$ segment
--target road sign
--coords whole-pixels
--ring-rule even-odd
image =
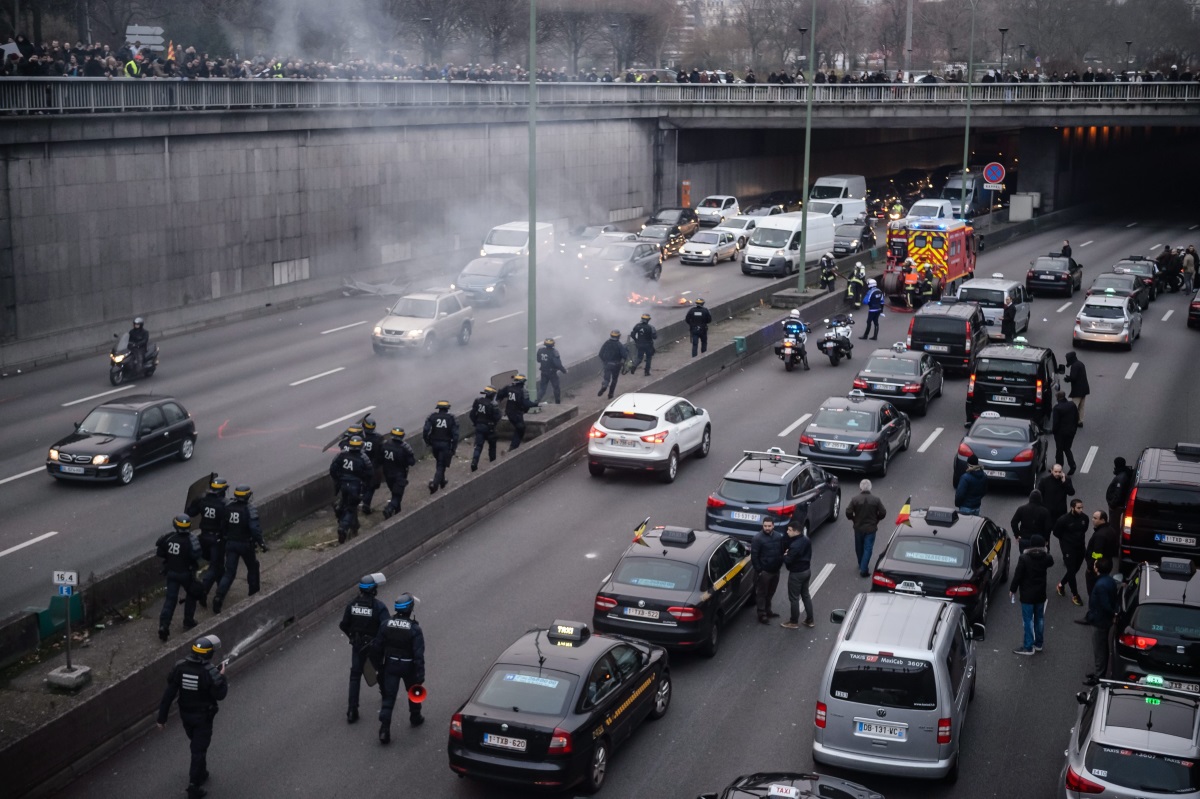
[[[73,592],[73,587],[70,585],[58,585],[58,591],[59,595],[66,596],[71,596]]]
[[[125,34],[131,39],[135,37],[160,36],[164,33],[164,29],[160,27],[129,25]]]
[[[74,586],[78,585],[78,576],[76,571],[53,571],[53,581],[55,585],[61,585]]]
[[[996,162],[991,162],[986,165],[983,170],[983,176],[986,182],[990,184],[998,184],[1003,183],[1006,175],[1006,170],[1003,164]]]
[[[988,191],[1004,191],[1004,184],[1000,183],[984,183],[984,189]]]
[[[140,43],[142,46],[149,47],[157,46],[161,48],[164,42],[163,36],[136,36],[134,37],[127,37],[126,41],[129,43]]]

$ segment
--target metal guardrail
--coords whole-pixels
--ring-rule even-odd
[[[528,104],[529,86],[524,83],[422,81],[203,80],[71,78],[1,78],[0,83],[0,114],[66,114],[135,111],[188,111],[450,106],[523,106]],[[752,104],[797,104],[806,102],[807,85],[743,84],[655,84],[539,83],[537,102],[546,105],[624,104],[641,105]],[[971,101],[978,104],[1063,105],[1083,106],[1149,104],[1177,106],[1200,101],[1200,82],[1155,82],[1147,83],[1087,83],[975,84],[970,87]],[[964,84],[819,84],[814,87],[814,102],[827,106],[883,103],[892,106],[967,103],[968,86]]]

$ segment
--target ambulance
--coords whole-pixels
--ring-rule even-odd
[[[939,297],[958,280],[972,278],[975,269],[977,248],[975,231],[969,223],[959,219],[923,218],[900,220],[888,225],[887,262],[881,288],[893,304],[906,305],[907,286],[918,283],[921,269],[928,265],[932,269],[934,281],[934,297]],[[908,258],[912,260],[916,268],[905,269]]]

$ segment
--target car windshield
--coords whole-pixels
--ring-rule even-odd
[[[844,224],[838,226],[835,231],[835,235],[840,238],[848,238],[852,239],[856,238],[861,234],[862,230],[860,226],[853,224]]]
[[[913,205],[908,213],[909,216],[918,217],[937,217],[941,211],[943,206],[939,203],[919,203]]]
[[[884,356],[874,356],[869,359],[863,372],[865,374],[876,374],[906,376],[916,376],[920,374],[919,363],[915,360],[895,358]]]
[[[463,275],[499,276],[502,272],[507,262],[497,259],[476,259],[468,264],[464,269]]]
[[[843,187],[839,186],[823,185],[814,185],[810,193],[810,200],[818,200],[842,197]]]
[[[874,432],[876,413],[866,411],[843,409],[821,408],[812,424],[819,427],[850,432]]]
[[[1120,270],[1124,272],[1138,275],[1149,276],[1153,275],[1153,263],[1148,262],[1122,262],[1114,266],[1114,270]]]
[[[698,207],[705,208],[714,208],[718,209],[722,207],[723,202],[723,198],[712,197],[704,199]]]
[[[1132,291],[1135,287],[1134,279],[1130,276],[1126,275],[1114,275],[1099,276],[1092,282],[1091,291],[1096,292],[1102,292],[1110,288],[1118,292],[1127,292]]]
[[[1067,272],[1069,268],[1068,261],[1060,258],[1039,258],[1033,268],[1042,271]]]
[[[579,234],[580,238],[593,238],[600,235],[605,232],[603,226],[585,226]]]
[[[791,230],[785,230],[766,227],[758,227],[751,235],[749,243],[755,246],[780,249],[786,245],[792,234]]]
[[[610,261],[626,261],[630,259],[634,250],[630,247],[618,245],[610,245],[603,248],[598,255],[599,259]]]
[[[731,229],[743,230],[750,222],[750,220],[736,218],[725,220],[720,227]]]
[[[937,692],[933,667],[930,662],[875,653],[845,652],[840,653],[830,684],[829,691],[831,698],[858,704],[917,710],[935,710],[937,706]]]
[[[1029,439],[1029,427],[989,420],[981,419],[975,422],[968,436],[974,438],[999,441],[1007,443],[1026,443]]]
[[[612,579],[615,583],[633,586],[685,591],[691,591],[697,579],[698,571],[694,565],[660,558],[634,557],[624,559],[619,563]]]
[[[745,210],[744,213],[751,216],[767,216],[771,215],[778,210],[775,205],[767,204],[760,204],[751,207]]]
[[[1092,318],[1111,319],[1123,319],[1125,315],[1123,306],[1092,304],[1089,303],[1084,305],[1080,312],[1080,315]]]
[[[601,423],[606,429],[619,432],[644,432],[654,429],[658,424],[658,418],[652,415],[629,412],[605,411],[601,417]]]
[[[1084,764],[1086,771],[1110,783],[1143,792],[1152,792],[1158,795],[1180,793],[1190,794],[1200,788],[1195,761],[1121,747],[1092,743],[1088,748]]]
[[[435,317],[437,304],[436,300],[407,297],[403,297],[396,302],[390,312],[394,316],[431,319]]]
[[[905,562],[950,567],[964,567],[969,559],[967,546],[959,542],[928,536],[905,536],[896,540],[893,550],[888,555],[893,559]]]
[[[78,432],[133,438],[135,434],[137,417],[135,412],[102,408],[96,408],[79,425]]]
[[[817,213],[828,214],[832,212],[838,203],[833,201],[822,201],[819,200],[810,202],[809,211],[812,213]]]
[[[524,247],[528,240],[528,231],[495,228],[490,231],[485,241],[486,244],[509,247]]]
[[[574,691],[576,676],[544,668],[500,664],[496,664],[473,700],[478,704],[508,711],[556,716],[563,716]]]
[[[1002,307],[1005,294],[1003,290],[997,289],[987,289],[978,287],[964,286],[959,290],[959,300],[974,302],[983,307],[997,308]]]
[[[965,319],[940,316],[919,316],[914,317],[912,334],[914,339],[924,334],[947,334],[965,336],[967,324]]]
[[[599,235],[591,242],[589,246],[602,247],[613,242],[628,241],[631,234],[620,232],[610,232]]]
[[[998,376],[1035,377],[1038,373],[1038,363],[1034,361],[1016,360],[989,358],[978,358],[976,370],[978,375]]]
[[[662,238],[667,236],[671,229],[665,225],[650,225],[643,229],[640,235],[646,238]]]
[[[780,500],[783,495],[783,486],[778,484],[768,484],[725,478],[718,489],[718,496],[728,501],[750,504],[762,504],[774,502]]]
[[[674,224],[681,220],[682,211],[679,208],[672,210],[664,210],[659,212],[649,220],[648,225],[659,224]]]
[[[719,234],[705,231],[707,232],[698,232],[692,237],[691,242],[698,244],[715,244],[719,242]]]
[[[1200,608],[1187,606],[1149,603],[1140,605],[1134,614],[1131,625],[1135,630],[1150,633],[1165,633],[1171,636],[1200,642]]]

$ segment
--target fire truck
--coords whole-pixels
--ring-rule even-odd
[[[934,295],[937,299],[958,280],[972,277],[975,269],[977,245],[974,229],[969,223],[959,219],[920,218],[899,220],[889,223],[887,234],[887,261],[882,283],[884,293],[894,305],[906,306],[908,294],[920,278],[920,270],[928,265],[933,272]],[[908,259],[912,259],[915,268],[906,266]]]

